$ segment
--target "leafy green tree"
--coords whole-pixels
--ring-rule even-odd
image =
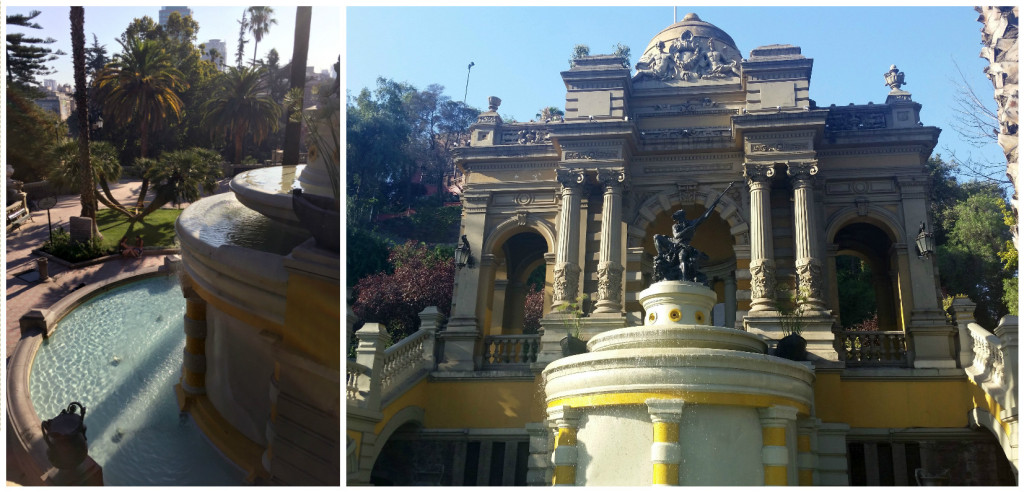
[[[539,121],[545,121],[555,118],[553,117],[564,116],[564,111],[557,107],[553,106],[549,106],[541,109],[535,116]]]
[[[256,66],[258,44],[269,31],[271,25],[277,24],[277,20],[273,17],[274,11],[272,7],[264,6],[252,6],[248,8],[249,18],[249,30],[253,36],[254,42],[253,65]]]
[[[271,99],[267,90],[265,67],[246,67],[240,68],[233,67],[221,76],[211,98],[203,107],[207,125],[213,132],[228,135],[234,147],[233,163],[241,163],[244,138],[251,134],[257,145],[272,132],[276,132],[278,128],[282,109],[280,105]]]
[[[98,95],[109,118],[121,125],[136,125],[140,136],[140,158],[148,157],[148,137],[152,131],[161,129],[171,117],[180,118],[183,108],[183,103],[178,94],[187,87],[184,76],[174,65],[170,56],[157,41],[151,39],[141,40],[132,36],[127,42],[119,41],[124,50],[97,76]],[[136,208],[142,210],[149,185],[148,179],[143,177]]]
[[[5,101],[7,120],[4,144],[6,149],[6,163],[12,166],[14,170],[13,178],[27,182],[38,181],[45,178],[52,163],[51,150],[61,136],[66,134],[66,128],[56,114],[44,110],[34,103],[31,95],[27,94],[24,89],[16,84],[8,84]]]
[[[120,178],[121,168],[118,158],[117,151],[111,143],[102,141],[89,141],[89,168],[91,175],[89,180],[83,182],[79,144],[75,139],[64,138],[51,148],[49,162],[53,163],[48,173],[48,179],[58,188],[65,189],[81,189],[85,183],[90,181],[101,188],[102,193],[97,195],[98,201],[109,208],[125,210],[113,197],[108,182],[115,182]]]
[[[158,165],[151,167],[146,174],[153,184],[155,198],[143,212],[144,216],[169,203],[176,205],[199,200],[201,192],[211,194],[216,188],[218,179],[222,174],[219,167],[221,156],[212,150],[199,148],[192,148],[162,153]]]
[[[871,271],[869,266],[856,257],[847,255],[836,256],[836,270],[839,295],[839,310],[843,329],[853,329],[852,327],[876,316],[877,309]]]
[[[1002,191],[994,187],[979,187],[942,214],[942,221],[946,234],[946,242],[937,246],[938,259],[942,284],[948,294],[965,294],[977,303],[976,317],[982,326],[995,327],[1000,318],[1010,312],[1004,301],[1004,280],[1013,276],[1005,270],[999,256],[1010,237],[1010,232],[1004,221],[1004,212],[1008,210]]]
[[[14,33],[10,32],[11,25],[33,29],[43,29],[39,24],[32,21],[42,13],[37,10],[32,10],[28,15],[20,14],[6,15],[6,73],[7,83],[17,85],[23,90],[31,90],[38,91],[39,85],[38,77],[45,76],[54,72],[46,65],[65,53],[59,49],[55,51],[45,46],[56,42],[52,37],[42,38],[29,36],[24,33]],[[39,94],[32,94],[33,98]]]
[[[629,47],[620,43],[616,43],[614,47],[613,55],[618,56],[623,58],[623,68],[630,69],[631,67],[630,59],[631,55]]]
[[[85,57],[87,74],[91,80],[96,73],[103,69],[110,60],[107,54],[106,46],[99,44],[97,36],[93,32],[93,42],[91,46],[85,49]]]
[[[411,153],[412,164],[422,172],[425,183],[433,183],[437,188],[437,204],[443,203],[445,197],[444,188],[444,176],[453,172],[454,166],[452,151],[460,142],[468,140],[468,128],[477,118],[480,112],[460,101],[455,101],[443,93],[445,87],[432,83],[424,91],[410,90],[403,98],[403,106],[411,125],[411,139],[408,149]],[[410,180],[406,187],[405,204],[412,205]],[[415,168],[408,171],[409,177],[415,172]]]
[[[248,9],[243,11],[243,17],[238,21],[239,25],[239,37],[235,57],[236,67],[241,68],[243,64],[245,45],[249,42],[245,38],[245,34],[249,27],[249,22],[247,19]]]

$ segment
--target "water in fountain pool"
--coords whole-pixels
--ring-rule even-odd
[[[243,482],[244,474],[213,447],[188,415],[179,413],[173,386],[180,377],[184,343],[183,322],[185,303],[175,277],[158,277],[131,283],[95,297],[65,316],[54,334],[42,344],[33,363],[30,379],[31,401],[42,420],[56,416],[71,401],[79,401],[88,408],[85,420],[90,454],[102,467],[106,485],[237,485]]]

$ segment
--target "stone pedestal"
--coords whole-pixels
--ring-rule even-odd
[[[938,310],[914,310],[912,314],[912,321],[908,331],[914,358],[914,368],[957,368],[957,355],[954,349],[954,338],[957,334],[957,329],[947,323],[944,315]]]
[[[451,318],[446,329],[440,333],[439,338],[444,342],[444,355],[442,360],[438,365],[438,370],[445,371],[472,371],[479,365],[476,360],[476,352],[475,347],[482,338],[477,328],[476,318]]]

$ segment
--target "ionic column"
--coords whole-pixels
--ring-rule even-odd
[[[554,449],[552,459],[554,470],[552,485],[575,485],[576,481],[577,449],[576,440],[580,416],[579,411],[568,406],[560,406],[548,409],[549,420],[553,420],[556,426]]]
[[[794,233],[796,265],[799,283],[798,298],[807,297],[800,302],[815,312],[824,310],[824,294],[822,290],[822,261],[816,254],[817,236],[818,234],[813,205],[813,187],[812,176],[818,172],[817,165],[813,162],[792,162],[787,164],[787,173],[791,178],[794,190]]]
[[[797,448],[798,456],[797,460],[798,472],[798,485],[803,486],[814,486],[814,473],[817,467],[816,438],[817,427],[820,421],[817,419],[800,419],[797,424]]]
[[[579,261],[579,218],[581,202],[582,185],[584,181],[584,174],[582,169],[563,169],[557,169],[556,175],[558,182],[562,185],[561,194],[561,208],[559,216],[558,242],[556,254],[556,264],[554,272],[554,287],[553,304],[574,302],[577,296],[580,272]]]
[[[770,164],[756,164],[746,163],[744,167],[744,175],[747,179],[750,192],[750,260],[751,286],[751,304],[750,313],[775,310],[774,301],[776,288],[774,255],[771,219],[770,192],[770,180],[774,173],[774,166]]]
[[[679,470],[681,458],[681,453],[679,441],[679,427],[682,417],[682,411],[685,401],[677,399],[657,399],[653,398],[646,400],[652,423],[653,437],[651,450],[652,472],[652,485],[679,485]]]
[[[779,485],[784,486],[789,485],[788,480],[789,452],[787,446],[786,433],[788,424],[796,420],[798,410],[792,407],[776,405],[772,407],[758,409],[762,427],[763,439],[762,457],[764,469],[764,485]]]
[[[595,313],[618,313],[622,311],[622,277],[623,267],[620,262],[621,254],[621,206],[622,184],[625,178],[624,172],[620,170],[600,169],[597,174],[597,179],[604,189],[598,270],[599,290]]]

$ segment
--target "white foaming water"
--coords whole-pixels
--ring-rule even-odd
[[[52,337],[43,342],[34,360],[30,378],[31,401],[42,420],[53,418],[73,400],[82,403],[87,409],[85,421],[90,454],[103,468],[105,485],[242,485],[245,475],[213,447],[188,415],[179,413],[173,386],[180,378],[184,344],[183,320],[185,303],[175,277],[159,277],[134,282],[95,297],[74,310],[65,317]]]

